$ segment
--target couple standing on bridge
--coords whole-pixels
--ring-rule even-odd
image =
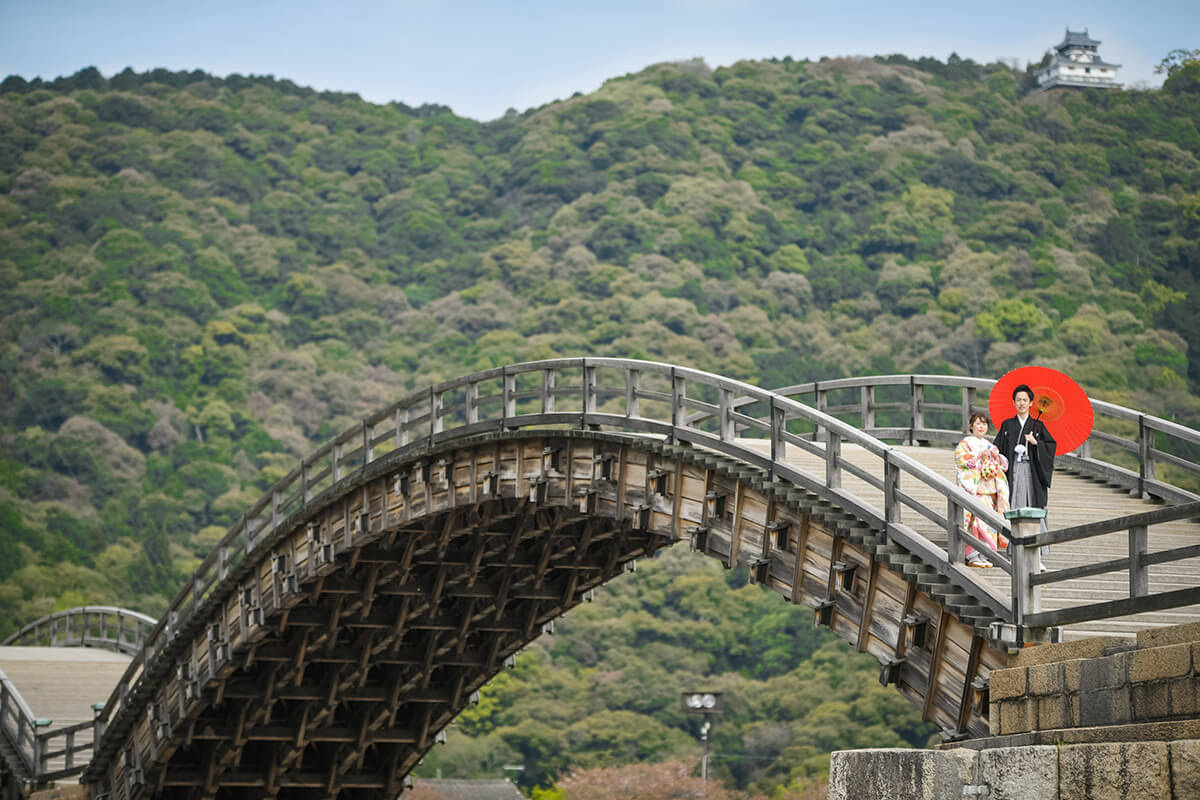
[[[954,450],[957,485],[965,491],[983,500],[1000,514],[1012,507],[1046,508],[1057,443],[1043,422],[1029,414],[1035,393],[1027,384],[1016,386],[1012,394],[1016,415],[1002,422],[994,442],[986,438],[990,427],[986,415],[974,413],[969,417],[968,434]],[[1009,542],[995,530],[968,511],[965,515],[965,525],[970,534],[998,552],[1005,552]],[[967,566],[991,567],[992,563],[976,549],[969,546],[965,549]],[[1042,530],[1048,529],[1043,517]]]

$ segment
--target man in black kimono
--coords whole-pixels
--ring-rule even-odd
[[[1008,461],[1008,478],[1010,489],[1010,508],[1030,507],[1046,508],[1053,472],[1056,442],[1044,424],[1029,413],[1034,400],[1034,391],[1027,385],[1022,384],[1015,389],[1012,396],[1017,415],[1001,423],[994,444]],[[1044,517],[1041,522],[1042,533],[1049,529]]]

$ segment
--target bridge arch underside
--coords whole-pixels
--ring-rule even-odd
[[[764,471],[702,449],[610,434],[566,430],[499,434],[426,449],[346,478],[287,520],[267,553],[228,577],[189,626],[180,629],[124,700],[83,779],[108,798],[394,797],[425,751],[484,683],[557,618],[637,559],[682,540],[730,565],[745,565],[754,580],[815,609],[814,618],[881,662],[881,682],[893,683],[951,736],[987,735],[986,676],[1006,658],[985,639],[992,612],[954,586],[953,574],[939,574],[886,540],[882,528],[791,484],[772,483]]]

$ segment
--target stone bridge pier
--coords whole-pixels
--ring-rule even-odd
[[[1195,800],[1200,797],[1200,622],[1142,632],[1135,641],[1112,637],[1100,637],[1022,650],[1007,668],[991,672],[989,691],[993,736],[925,750],[871,749],[832,753],[829,800],[962,800],[969,797],[990,800]]]

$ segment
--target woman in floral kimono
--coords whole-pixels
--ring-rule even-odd
[[[984,415],[977,413],[970,415],[969,434],[957,446],[954,452],[957,483],[964,491],[983,500],[1000,514],[1008,509],[1009,488],[1006,476],[1007,460],[987,438],[989,423]],[[975,537],[997,551],[1007,547],[1007,540],[969,511],[965,511],[965,528]],[[975,567],[991,567],[992,563],[974,548],[967,546],[965,550],[967,566]]]

